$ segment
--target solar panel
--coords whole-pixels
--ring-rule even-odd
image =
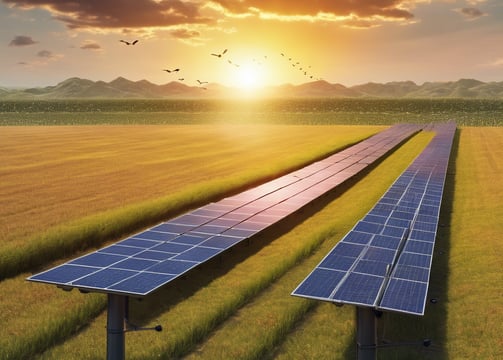
[[[367,215],[354,226],[292,293],[292,295],[340,303],[420,315],[424,313],[432,259],[445,177],[453,139],[456,127],[455,123],[435,124],[436,135],[423,151],[392,185]]]
[[[31,276],[27,280],[58,285],[62,287],[124,295],[144,296],[199,265],[260,232],[294,212],[362,170],[371,163],[420,129],[417,125],[403,124],[394,126],[367,139],[354,146],[286,175],[241,193],[201,207],[94,252],[83,256],[51,269]],[[360,240],[371,241],[367,234],[380,225],[369,221],[361,224],[363,231]],[[353,258],[362,246],[348,244],[346,256]]]

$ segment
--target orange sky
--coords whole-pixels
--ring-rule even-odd
[[[160,84],[176,80],[192,86],[198,85],[197,80],[244,88],[256,88],[287,83],[297,84],[320,79],[349,86],[362,83],[412,80],[419,84],[428,81],[454,81],[460,78],[474,78],[484,81],[503,81],[503,1],[497,0],[276,0],[218,0],[208,1],[156,0],[89,0],[78,2],[63,0],[0,0],[0,43],[3,48],[0,57],[0,86],[50,86],[73,76],[94,80],[111,81],[120,75],[134,81],[144,79]],[[137,45],[121,44],[120,39],[131,41],[138,38]],[[177,68],[181,71],[169,73],[163,70]],[[221,53],[227,48],[226,53],[219,57],[212,55]]]

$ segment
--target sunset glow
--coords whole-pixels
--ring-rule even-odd
[[[253,89],[265,86],[264,85],[261,72],[256,66],[252,66],[245,63],[238,71],[236,82],[236,86],[243,89]]]
[[[54,85],[70,77],[108,81],[121,77],[136,81],[144,79],[157,84],[177,81],[190,86],[200,86],[196,80],[249,90],[275,85],[304,83],[321,79],[334,83],[353,85],[369,82],[412,81],[419,83],[430,81],[453,81],[463,78],[473,78],[484,81],[501,81],[503,77],[503,47],[495,45],[503,43],[503,2],[496,0],[393,0],[376,2],[372,0],[352,1],[348,0],[307,2],[303,0],[266,1],[252,0],[215,0],[167,1],[141,0],[130,2],[121,0],[97,1],[76,2],[71,6],[64,0],[0,0],[1,42],[4,46],[0,60],[0,86],[43,86]],[[181,70],[171,73],[163,70],[177,68]]]

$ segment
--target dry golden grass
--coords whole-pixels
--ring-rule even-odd
[[[379,359],[499,359],[503,357],[502,269],[503,193],[501,182],[503,175],[503,128],[461,128],[448,179],[448,187],[441,221],[446,226],[440,227],[432,271],[430,294],[439,298],[437,305],[428,304],[424,318],[385,313],[386,338],[397,341],[410,341],[431,336],[435,346],[429,349],[407,348],[392,348],[379,351]],[[266,256],[285,258],[288,251],[277,251],[281,243],[291,250],[293,242],[288,232],[235,266],[184,297],[176,293],[164,293],[159,302],[178,296],[174,306],[156,312],[157,318],[148,317],[145,321],[152,324],[160,322],[169,330],[159,334],[143,332],[128,334],[128,346],[140,345],[128,353],[135,358],[149,358],[158,350],[166,356],[170,342],[194,342],[194,333],[186,328],[202,322],[203,317],[226,306],[217,303],[242,290],[229,281],[239,270],[248,275],[251,269],[268,274],[271,265],[255,265]],[[289,316],[277,320],[277,325],[286,327],[274,341],[278,348],[266,356],[288,359],[299,358],[332,358],[335,351],[340,359],[354,354],[354,307],[337,308],[323,303],[302,319],[296,318],[298,325],[292,329]],[[269,135],[264,135],[263,144],[254,136],[254,145],[237,144],[234,154],[246,154],[249,164],[227,164],[230,176],[238,176],[233,170],[262,172],[265,165],[270,166],[276,153],[279,157],[276,168],[290,159],[292,164],[300,159],[287,151],[295,147],[297,152],[309,150],[315,144],[319,154],[337,136],[344,140],[346,128],[337,127],[303,127],[305,128],[265,127]],[[38,295],[34,289],[45,285],[32,284],[17,295],[15,289],[22,286],[22,279],[3,280],[0,285],[2,319],[9,325],[2,330],[6,344],[15,337],[29,344],[32,340],[25,330],[46,321],[39,313],[54,314],[67,298],[73,309],[81,308],[77,303],[90,301],[89,296],[76,293],[68,294],[49,286],[41,292],[41,298],[47,300],[47,305],[22,306],[23,301],[28,304]],[[298,311],[282,305],[283,297],[293,300],[288,293],[295,286],[284,281],[295,274],[289,271],[269,287],[262,287],[256,296],[247,299],[249,304],[220,324],[217,333],[200,335],[218,348],[218,337],[233,329],[233,321],[241,321],[236,339],[243,338],[251,354],[264,348],[261,338],[271,336],[247,338],[246,333],[260,328],[260,324],[247,321],[257,312],[264,311],[264,320],[268,319],[267,311],[276,311],[270,304],[277,306],[276,316]],[[395,158],[389,158],[327,208],[330,214],[320,212],[294,229],[292,233],[307,231],[300,238],[306,241],[310,232],[319,231],[318,220],[327,227],[330,220],[348,222],[346,228],[360,217],[353,213],[356,204],[371,206],[377,182],[382,180],[389,169],[394,170]],[[102,356],[105,347],[105,314],[101,314],[77,335],[50,349],[42,358],[94,358]],[[1,192],[4,191],[4,175],[30,158],[35,159],[36,138],[44,145],[46,129],[16,128],[18,139],[26,139],[25,144],[9,155],[4,141],[0,145]],[[123,131],[122,140],[129,139],[132,148],[117,150],[124,159],[138,154],[128,149],[141,149],[141,137],[145,142],[147,138],[133,133],[134,129],[141,133],[142,127],[101,127],[101,133]],[[76,127],[95,147],[87,149],[97,153],[85,162],[98,158],[98,143],[105,143],[106,136],[85,127]],[[53,136],[52,145],[46,144],[46,162],[57,148],[55,144],[69,128],[48,128],[61,135]],[[167,140],[159,139],[164,128],[155,126],[145,130],[157,141],[166,144]],[[201,141],[205,131],[215,134],[213,127],[187,127],[187,131],[200,133]],[[124,206],[127,191],[108,186],[121,200],[116,206]],[[179,328],[169,328],[177,323],[173,317],[181,307],[188,310],[193,305],[194,312],[180,311]],[[142,156],[129,164],[143,164],[152,149],[147,147]],[[211,275],[200,271],[180,286],[187,287],[193,279]],[[5,216],[9,215],[10,202],[4,202],[0,210]],[[137,181],[144,175],[131,170],[128,177]],[[213,166],[223,172],[226,167],[217,162],[206,167],[210,172]],[[62,214],[72,209],[68,205],[79,198],[64,203]],[[236,276],[238,283],[251,280],[250,276]],[[17,312],[23,312],[22,323],[18,328]],[[0,227],[4,237],[7,233],[5,221]],[[258,154],[247,154],[252,147],[257,147]],[[334,242],[343,235],[342,231],[329,241]],[[117,174],[103,167],[102,174]],[[10,191],[15,192],[14,180],[10,180]],[[197,179],[187,177],[186,186]],[[2,160],[10,156],[12,160],[8,165]],[[284,290],[275,293],[273,289],[285,286]],[[311,257],[308,261],[314,265],[318,260]],[[21,154],[31,147],[32,154]],[[307,266],[303,273],[308,273],[313,266]],[[277,264],[280,260],[270,260],[268,264]],[[183,132],[184,126],[167,128],[178,129]],[[65,150],[73,144],[68,139]],[[274,329],[265,322],[264,329]],[[328,221],[321,221],[321,216],[327,216]],[[85,215],[73,214],[74,219]],[[243,133],[241,143],[248,137]],[[111,168],[114,160],[107,162]],[[154,196],[164,196],[167,191]],[[211,161],[211,157],[199,161]],[[122,171],[128,171],[125,163]],[[92,182],[86,185],[93,189]]]
[[[364,127],[290,126],[286,132],[284,126],[220,125],[173,126],[72,126],[50,127],[2,127],[2,141],[0,147],[0,246],[10,241],[22,244],[23,240],[57,225],[104,211],[172,194],[185,188],[219,178],[223,179],[248,173],[266,174],[273,169],[287,168],[297,162],[307,161],[311,157],[321,155],[376,132],[380,127]]]
[[[446,345],[449,357],[453,359],[499,359],[503,358],[503,224],[503,128],[487,128],[469,127],[462,128],[454,172],[454,197],[450,225],[448,229],[449,237],[445,243],[437,244],[448,249],[448,264],[449,276],[446,284],[447,290],[446,306],[447,310]]]

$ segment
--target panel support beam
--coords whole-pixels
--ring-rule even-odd
[[[108,294],[108,303],[107,326],[107,360],[125,360],[125,331],[126,309],[127,297],[122,295]]]
[[[357,360],[376,360],[377,331],[377,325],[376,316],[372,308],[362,307],[356,307],[357,317]]]

